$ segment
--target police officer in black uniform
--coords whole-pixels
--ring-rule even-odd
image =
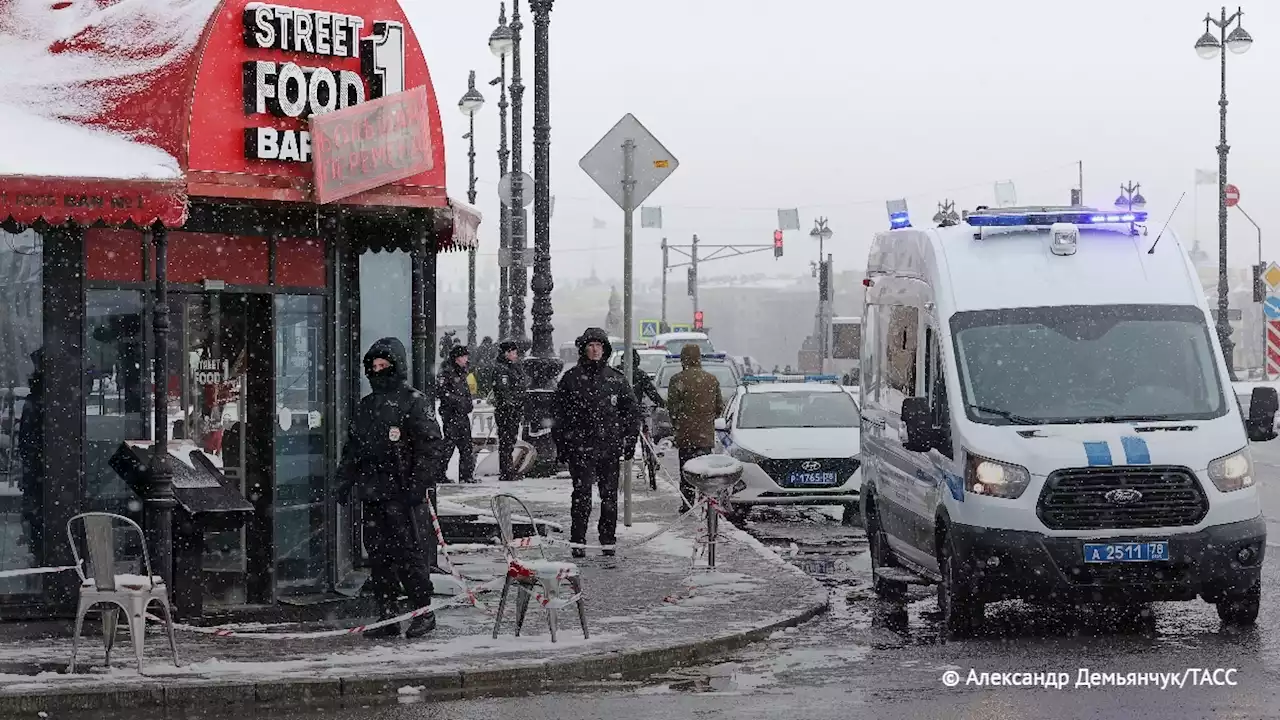
[[[467,380],[468,372],[469,349],[464,345],[456,345],[449,351],[448,359],[443,362],[437,380],[437,397],[445,440],[459,452],[458,481],[464,483],[474,483],[475,460],[470,417],[474,404]],[[447,455],[444,462],[448,462]]]
[[[384,338],[374,343],[364,357],[364,368],[373,392],[361,399],[352,418],[339,470],[338,502],[346,502],[353,487],[363,506],[364,542],[372,569],[368,584],[377,601],[381,619],[394,618],[402,589],[415,609],[429,605],[433,591],[426,555],[426,542],[435,543],[434,537],[423,541],[414,520],[414,508],[422,504],[438,477],[445,448],[429,397],[409,385],[407,377],[407,355],[403,345],[397,338]],[[410,639],[424,636],[436,627],[433,612],[415,618],[404,635]],[[397,636],[401,628],[394,624],[367,633],[371,637]]]
[[[504,341],[499,346],[500,353],[496,360],[493,375],[493,397],[499,445],[500,481],[514,481],[518,479],[513,464],[513,452],[525,412],[526,398],[529,382],[520,360],[519,345],[516,341]]]

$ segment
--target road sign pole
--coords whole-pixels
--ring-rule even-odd
[[[669,259],[667,239],[664,237],[661,244],[662,256],[662,284],[661,315],[660,320],[664,325],[667,321],[667,280]]]
[[[624,270],[624,351],[623,366],[627,385],[631,386],[634,372],[632,348],[633,340],[633,213],[634,209],[633,194],[635,185],[634,168],[635,141],[628,137],[622,144],[623,152]],[[630,460],[623,460],[624,527],[632,527],[632,486],[633,464]]]

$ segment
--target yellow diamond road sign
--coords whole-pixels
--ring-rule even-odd
[[[1275,288],[1280,287],[1280,265],[1274,262],[1272,262],[1263,274],[1263,278],[1270,288]]]

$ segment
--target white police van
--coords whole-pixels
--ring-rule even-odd
[[[908,583],[937,583],[940,610],[948,634],[964,635],[981,624],[985,603],[1014,598],[1065,603],[1128,603],[1201,598],[1215,605],[1224,623],[1252,624],[1257,618],[1266,534],[1248,442],[1274,439],[1275,388],[1255,389],[1247,418],[1242,417],[1194,268],[1175,237],[1156,228],[1147,233],[1145,213],[1040,207],[985,210],[934,229],[898,229],[876,235],[868,261],[862,352],[862,506],[877,593],[897,597]]]

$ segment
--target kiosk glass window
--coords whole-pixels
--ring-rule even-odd
[[[274,522],[276,586],[281,594],[320,590],[328,581],[327,563],[328,529],[326,516],[328,465],[326,416],[328,377],[326,338],[328,320],[325,297],[316,295],[276,295],[275,301],[275,405],[276,409]]]
[[[407,351],[411,346],[411,254],[401,251],[363,252],[359,257],[360,305],[360,356],[377,340],[384,337],[394,337],[400,339]],[[362,395],[372,392],[360,366]],[[413,377],[411,352],[405,374],[409,377]]]
[[[0,470],[4,473],[0,486],[0,570],[43,566],[45,542],[63,542],[57,531],[46,534],[44,526],[43,469],[44,448],[42,388],[43,326],[43,244],[38,234],[30,230],[16,234],[0,230]],[[0,596],[42,592],[40,575],[0,579]]]

